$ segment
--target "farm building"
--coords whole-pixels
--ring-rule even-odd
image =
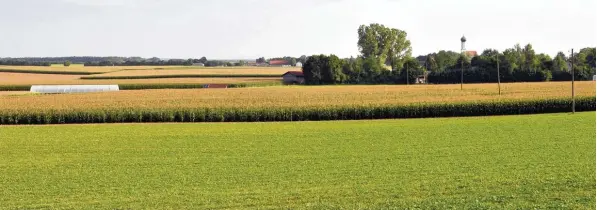
[[[194,63],[191,65],[196,66],[204,67],[206,65],[202,63]]]
[[[269,63],[270,66],[273,66],[286,67],[290,66],[290,63],[288,61],[284,60],[270,60]]]
[[[301,67],[304,65],[300,62],[297,62],[296,65],[296,67]]]
[[[304,77],[303,72],[299,71],[290,71],[282,75],[283,79],[283,82],[287,84],[303,84],[305,81]]]
[[[464,54],[468,57],[470,58],[478,56],[478,52],[476,51],[464,51]]]
[[[425,71],[424,74],[420,75],[417,76],[415,83],[418,84],[426,84],[427,82],[428,75],[432,72],[430,71]]]

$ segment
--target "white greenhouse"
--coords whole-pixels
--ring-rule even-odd
[[[96,92],[119,91],[119,85],[33,85],[30,90],[30,92],[37,93],[81,93]]]

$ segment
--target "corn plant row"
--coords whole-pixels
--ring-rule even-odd
[[[50,74],[69,75],[88,75],[99,74],[101,73],[92,72],[72,71],[55,71],[35,70],[28,70],[8,69],[0,69],[0,72],[9,73],[21,73],[40,74]]]
[[[168,109],[122,109],[114,108],[97,110],[35,111],[7,112],[0,111],[0,124],[70,124],[93,123],[138,123],[161,122],[258,122],[281,121],[307,121],[340,120],[386,119],[413,118],[448,117],[479,116],[532,114],[570,112],[572,101],[568,99],[534,99],[536,100],[468,103],[424,104],[343,107],[339,106],[296,108],[224,108]],[[576,100],[576,111],[595,111],[595,97],[583,97]]]

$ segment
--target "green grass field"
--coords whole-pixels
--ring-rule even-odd
[[[595,111],[586,113],[489,117],[364,121],[262,123],[148,124],[76,125],[58,126],[0,126],[0,208],[101,209],[214,209],[221,208],[244,209],[248,208],[351,209],[370,208],[456,209],[595,209]]]

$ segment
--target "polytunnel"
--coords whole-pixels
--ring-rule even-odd
[[[30,91],[30,92],[37,93],[79,93],[98,92],[119,91],[119,85],[32,85]]]

